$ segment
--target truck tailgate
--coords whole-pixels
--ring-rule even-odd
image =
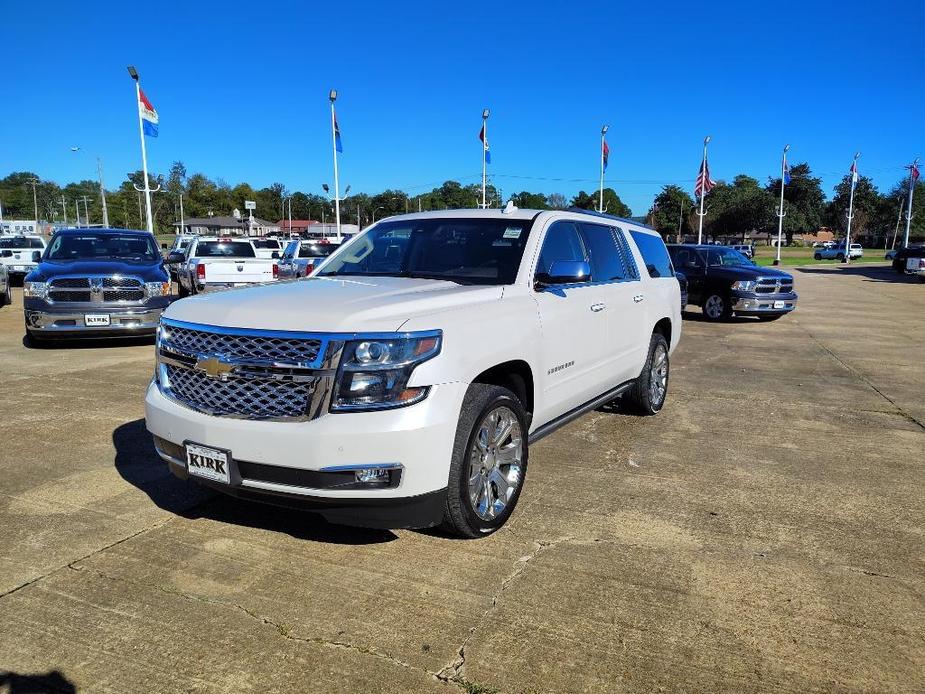
[[[204,283],[255,283],[273,281],[274,277],[273,268],[275,261],[251,258],[241,259],[203,259],[199,262],[205,266],[205,274]]]

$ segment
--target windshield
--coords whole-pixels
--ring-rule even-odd
[[[753,264],[749,259],[739,252],[730,248],[715,248],[706,251],[707,259],[707,265],[711,267],[718,266],[752,266]]]
[[[380,223],[336,252],[326,264],[319,276],[358,275],[408,277],[454,281],[461,284],[510,284],[514,282],[531,226],[532,220],[502,219],[438,219],[398,220]]]
[[[43,249],[44,247],[41,239],[32,237],[12,237],[10,238],[0,238],[0,249]]]
[[[252,242],[255,248],[268,249],[275,250],[279,250],[280,244],[277,240],[273,239],[266,239],[256,240],[255,238]]]
[[[148,235],[136,234],[99,234],[88,233],[79,235],[73,234],[57,235],[52,241],[47,252],[46,258],[52,260],[81,260],[114,259],[136,262],[153,262],[161,258],[153,237]]]
[[[199,242],[196,247],[194,253],[195,257],[236,257],[251,258],[255,257],[255,252],[253,246],[248,242],[230,242],[211,241],[207,242]]]
[[[327,257],[340,247],[336,244],[317,244],[315,245],[304,245],[299,248],[299,258]]]

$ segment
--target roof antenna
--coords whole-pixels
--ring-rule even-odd
[[[503,214],[510,214],[518,210],[518,209],[514,203],[513,199],[508,201],[505,207],[502,211]]]

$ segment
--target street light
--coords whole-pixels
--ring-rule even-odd
[[[375,223],[376,219],[376,212],[380,209],[386,209],[384,208],[386,207],[381,205],[376,207],[373,211],[372,218],[372,223]]]
[[[130,64],[127,68],[128,72],[133,80],[138,81],[139,79],[139,75],[135,67],[131,65]]]
[[[599,205],[598,212],[603,213],[604,211],[603,200],[604,178],[606,162],[605,157],[605,146],[606,148],[605,138],[606,134],[609,129],[609,125],[602,125],[601,134],[600,163],[600,177],[599,200]]]
[[[777,242],[776,257],[773,263],[776,267],[781,264],[781,255],[782,233],[783,219],[785,215],[784,206],[784,191],[786,183],[786,173],[787,169],[786,160],[786,155],[790,148],[790,144],[786,144],[783,150],[781,168],[781,184],[780,205],[778,213],[779,221],[779,226]]]

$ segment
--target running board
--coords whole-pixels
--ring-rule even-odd
[[[575,408],[539,427],[529,435],[528,442],[533,444],[590,411],[610,402],[628,390],[634,385],[635,381],[631,380],[623,383],[586,403]]]

